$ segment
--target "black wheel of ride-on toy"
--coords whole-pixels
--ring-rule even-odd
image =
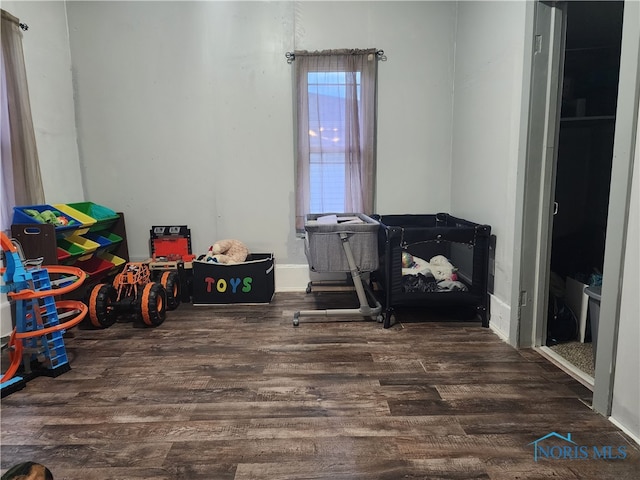
[[[179,276],[177,272],[173,271],[166,271],[161,274],[160,282],[165,289],[167,302],[166,309],[168,311],[175,310],[180,304],[181,297]]]
[[[142,319],[145,325],[153,327],[161,325],[165,319],[166,315],[167,296],[164,287],[159,283],[149,283],[144,286],[141,294],[138,307],[140,316]]]
[[[107,328],[113,325],[116,320],[116,314],[113,305],[117,298],[117,291],[111,284],[98,284],[91,290],[88,303],[88,316],[92,326],[99,328]]]

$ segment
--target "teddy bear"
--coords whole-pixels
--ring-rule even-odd
[[[249,251],[245,244],[238,240],[232,239],[218,240],[210,247],[205,257],[204,261],[214,263],[231,264],[244,262],[249,254]]]

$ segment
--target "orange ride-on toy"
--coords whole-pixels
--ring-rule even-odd
[[[170,275],[163,276],[160,282],[153,282],[148,263],[144,262],[132,262],[126,264],[122,272],[116,275],[112,284],[103,283],[94,286],[89,295],[88,306],[88,317],[93,326],[99,328],[108,328],[116,322],[119,314],[133,314],[142,321],[144,325],[151,327],[159,326],[164,322],[167,310],[172,310],[176,307],[174,299],[178,282],[177,278]]]
[[[179,274],[177,270],[158,270],[158,265],[156,262],[154,270],[154,265],[150,265],[151,276],[164,287],[167,295],[167,312],[178,308],[181,302],[181,291]]]

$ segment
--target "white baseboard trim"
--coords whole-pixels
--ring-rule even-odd
[[[347,280],[349,276],[349,272],[337,272],[333,273],[329,272],[323,273],[312,272],[307,264],[282,264],[282,265],[275,263],[275,292],[305,292],[310,281],[315,282],[320,282],[325,281],[342,283]],[[367,273],[363,272],[363,280],[367,279]]]
[[[490,293],[489,297],[490,307],[489,305],[490,313],[490,321],[489,326],[501,339],[507,343],[509,343],[509,332],[510,324],[509,326],[511,310],[510,306]]]
[[[506,343],[509,343],[508,335],[507,337],[502,331],[497,328],[490,322],[489,327],[500,339]]]
[[[607,418],[609,419],[608,420],[621,430],[640,446],[640,438],[636,434],[632,432],[626,427],[615,419],[615,418],[611,416]]]
[[[276,263],[275,268],[275,292],[305,292],[309,281],[310,281],[310,272],[308,264],[287,264],[281,265]]]

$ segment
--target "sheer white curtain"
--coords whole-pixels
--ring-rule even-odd
[[[334,50],[317,52],[295,51],[296,118],[298,130],[296,145],[296,230],[303,231],[307,213],[334,213],[357,212],[369,214],[373,213],[375,188],[375,154],[377,55],[375,49],[361,50]],[[323,211],[311,212],[312,204]]]
[[[45,201],[31,112],[22,45],[22,35],[17,18],[2,9],[1,24],[1,42],[2,46],[1,65],[0,111],[1,165],[2,170],[1,195],[2,231],[9,230],[12,218],[13,206],[41,204]]]

